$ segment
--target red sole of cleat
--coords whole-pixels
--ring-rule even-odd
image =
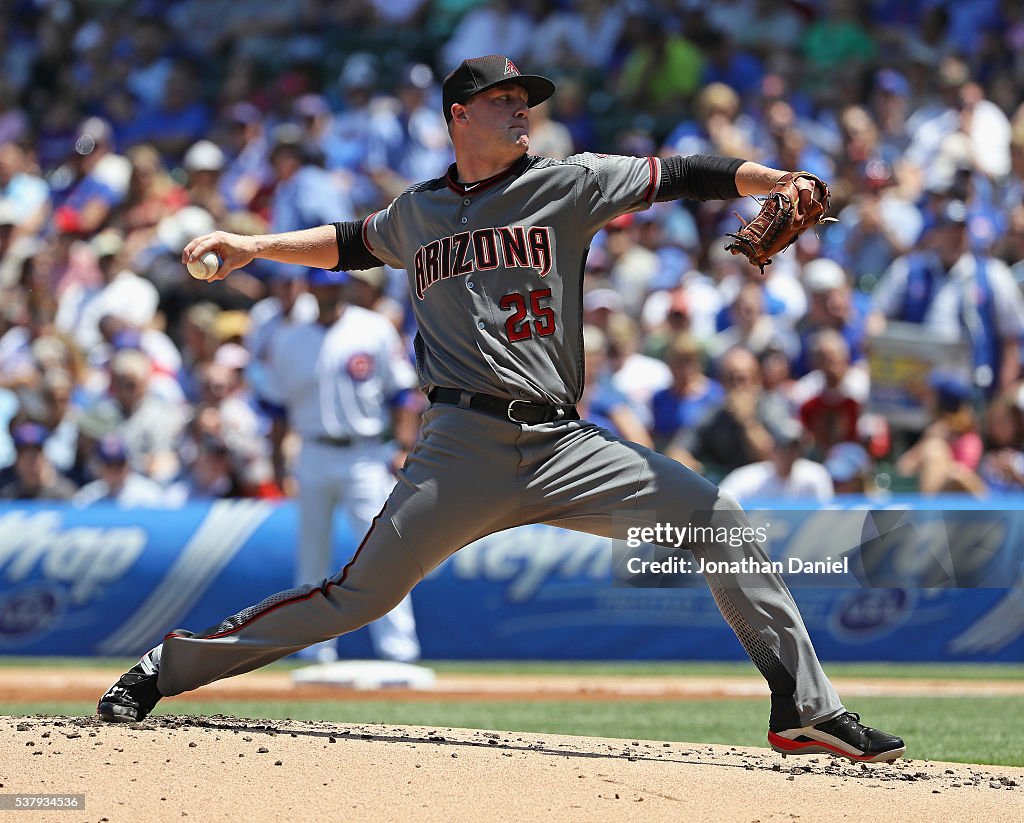
[[[857,762],[886,762],[898,759],[905,753],[905,747],[876,755],[857,755],[848,753],[836,747],[820,741],[799,742],[781,736],[773,732],[768,732],[768,742],[772,749],[783,754],[833,754]]]

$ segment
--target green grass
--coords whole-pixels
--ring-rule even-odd
[[[589,676],[756,676],[756,670],[747,662],[636,661],[427,661],[423,663],[443,674],[555,674]],[[880,663],[835,663],[826,663],[826,671],[834,677],[907,679],[918,678],[950,680],[1024,680],[1024,664]],[[136,662],[136,658],[87,658],[10,656],[0,655],[0,667],[31,667],[57,669],[108,666],[112,669],[126,669]],[[266,670],[288,670],[309,664],[285,660],[269,665]]]
[[[156,714],[220,714],[251,718],[315,720],[351,723],[373,723],[468,728],[734,745],[765,746],[767,702],[763,700],[639,702],[434,702],[342,701],[320,702],[164,702]],[[861,712],[866,723],[901,734],[908,742],[908,758],[1024,766],[1024,697],[983,697],[979,698],[858,698],[848,708]],[[93,707],[75,703],[4,704],[0,709],[7,715],[91,714]]]

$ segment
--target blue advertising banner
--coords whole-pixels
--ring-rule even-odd
[[[291,587],[296,518],[293,504],[235,500],[148,510],[18,503],[0,505],[0,654],[65,655],[137,655],[158,641],[172,627],[200,630],[274,592]],[[764,506],[750,512],[752,526],[767,524],[769,555],[788,569],[792,557],[803,563],[847,554],[857,560],[851,569],[832,575],[786,575],[821,657],[830,660],[953,661],[1024,661],[1023,512],[1005,501],[983,507],[975,503],[913,500],[897,503],[913,513],[912,524],[898,513],[885,523],[852,505],[841,513],[856,537],[838,537],[835,511]],[[682,575],[673,588],[637,588],[614,581],[612,540],[541,526],[528,526],[487,537],[453,555],[415,589],[414,603],[424,655],[427,659],[744,659],[742,649],[723,620],[700,574]],[[336,562],[343,565],[357,543],[340,518],[336,524]],[[342,654],[356,658],[371,655],[363,630],[343,640]],[[865,534],[870,537],[861,553],[849,552]]]

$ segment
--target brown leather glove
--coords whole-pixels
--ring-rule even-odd
[[[835,218],[826,218],[830,196],[829,188],[820,178],[806,171],[786,172],[775,184],[764,199],[760,212],[737,232],[727,235],[735,239],[724,247],[734,254],[742,254],[764,274],[764,267],[772,262],[772,257],[788,248],[808,228]]]

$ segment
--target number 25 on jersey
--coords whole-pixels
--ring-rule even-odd
[[[554,334],[556,328],[554,310],[542,302],[551,297],[551,288],[532,290],[526,296],[517,292],[508,293],[501,298],[499,303],[501,310],[513,312],[504,323],[509,341],[514,343],[530,339],[535,333],[539,337],[546,337]]]

